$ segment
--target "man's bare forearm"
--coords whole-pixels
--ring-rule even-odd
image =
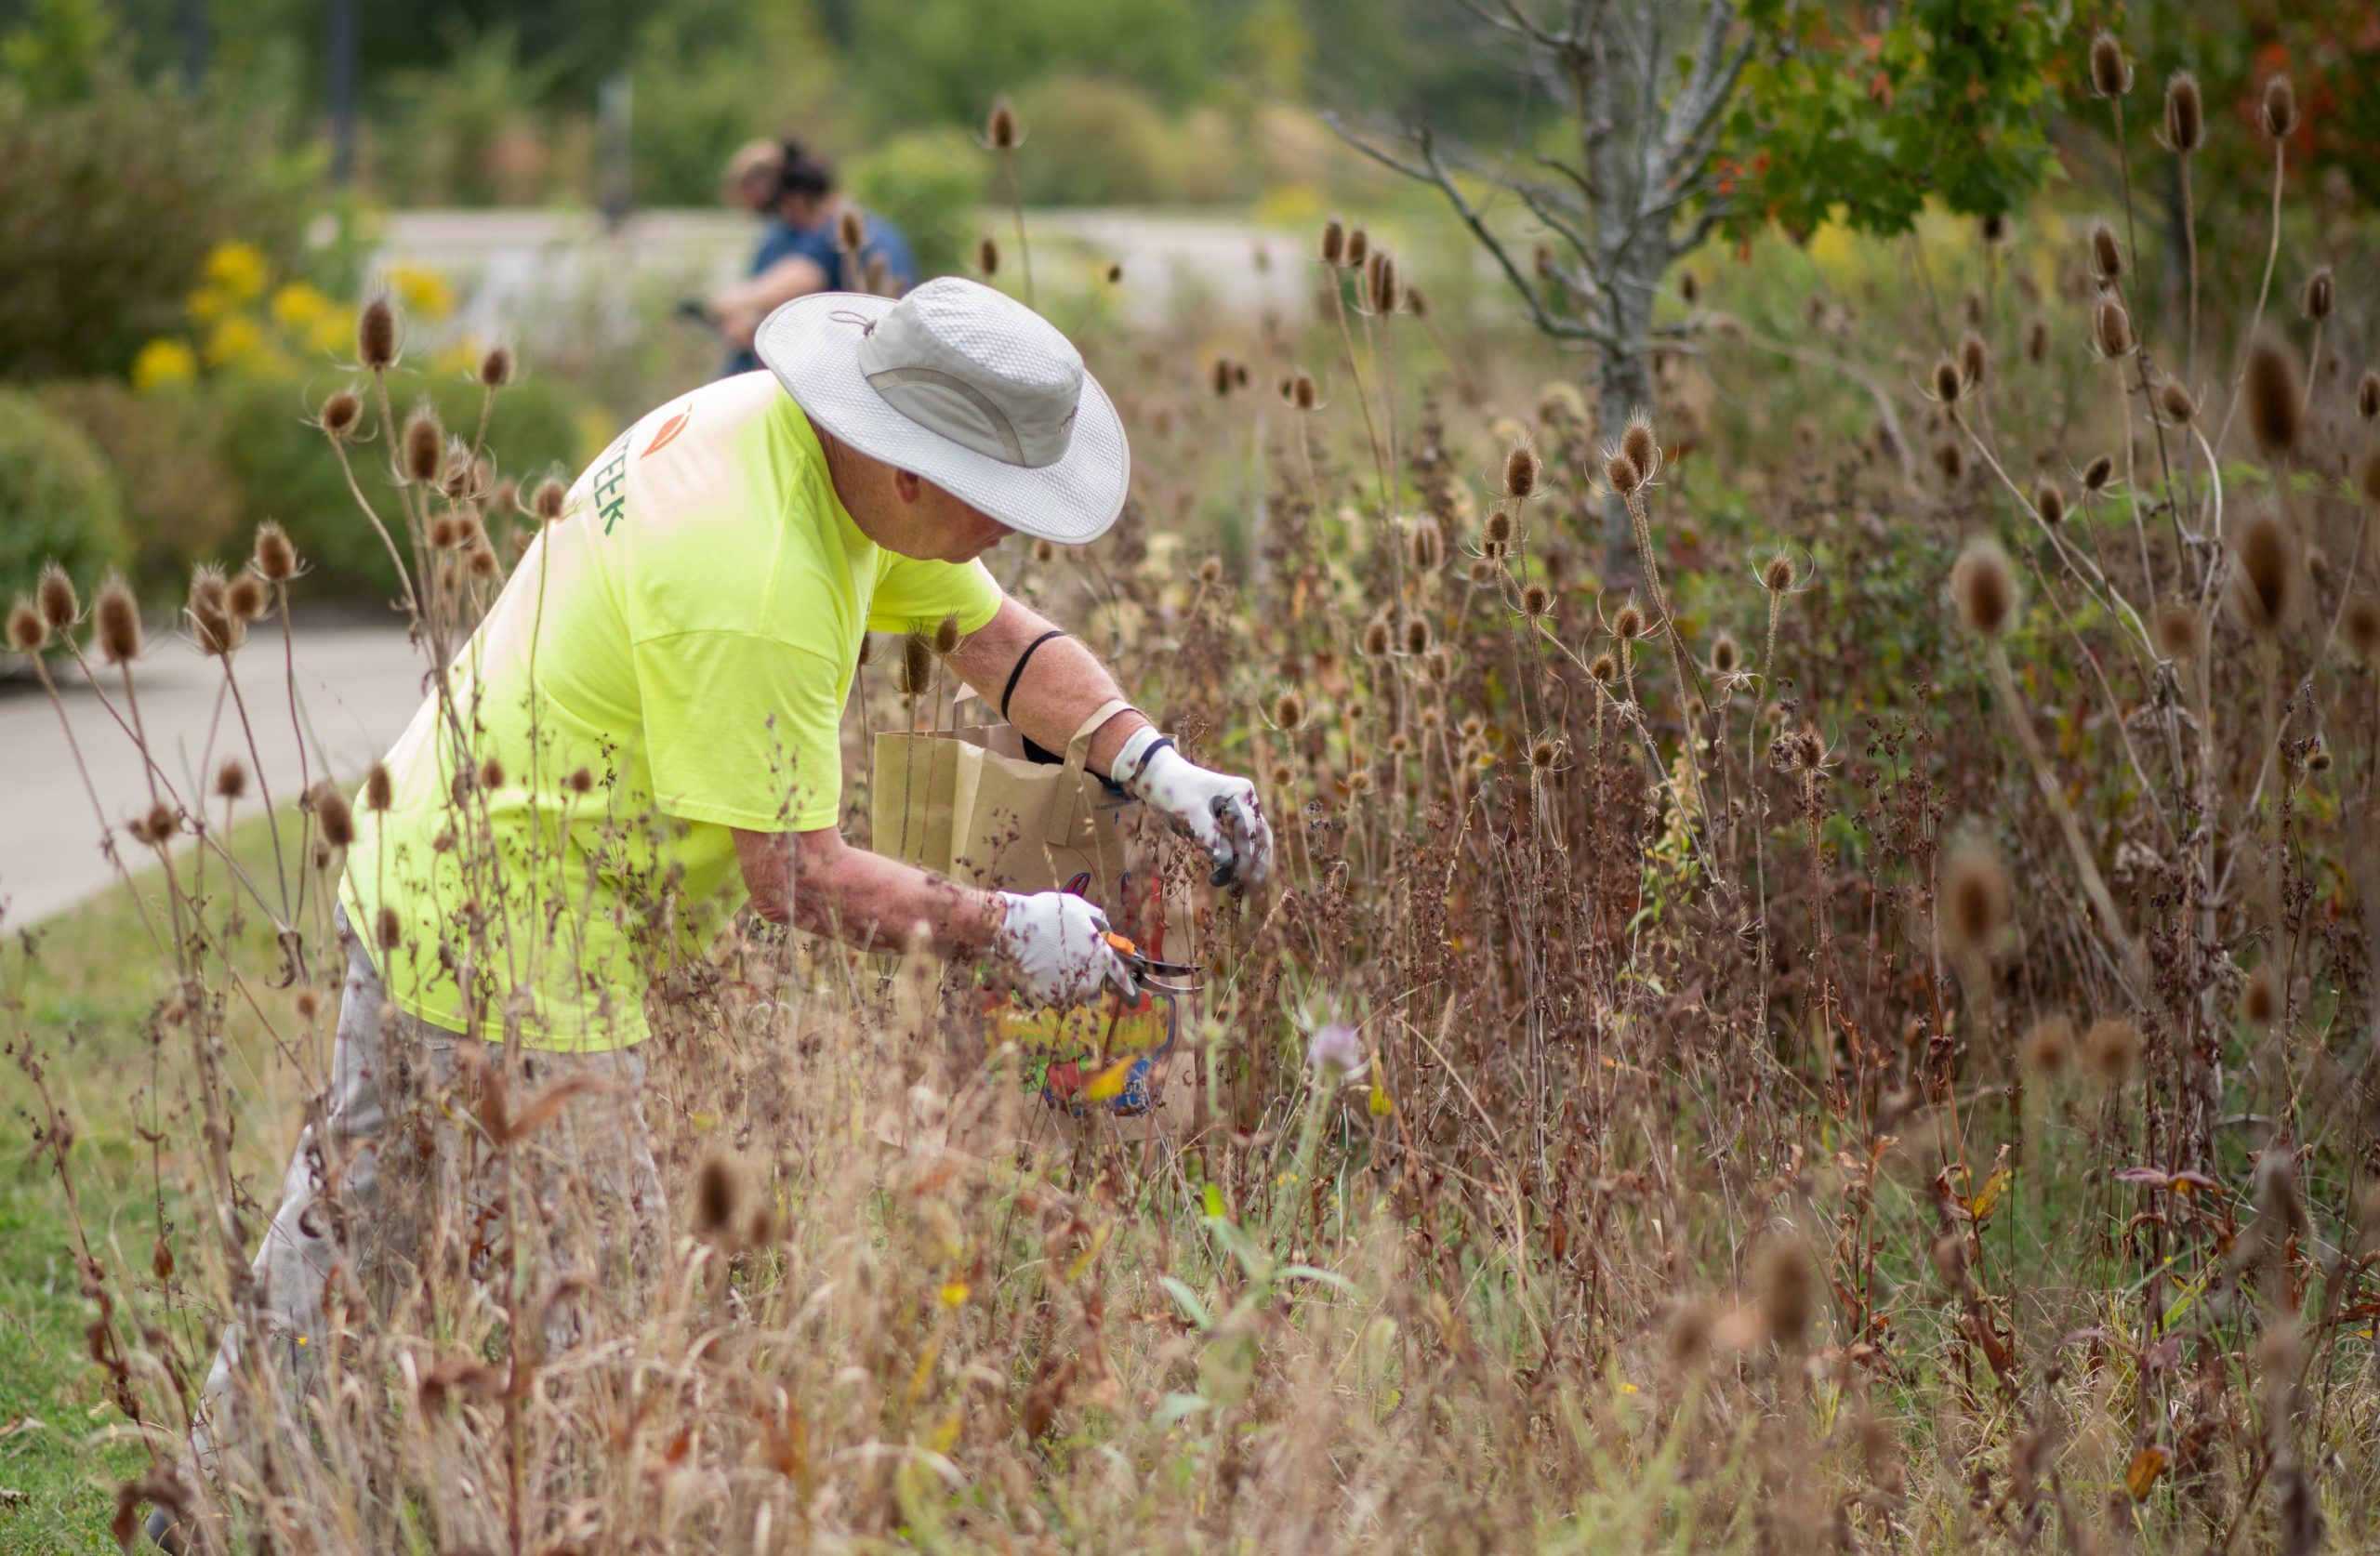
[[[1106,702],[1124,696],[1117,681],[1090,650],[1071,635],[1046,641],[1033,654],[1016,685],[1007,716],[1026,736],[1048,750],[1063,752],[1082,720]],[[997,708],[1021,655],[1033,641],[1051,629],[1053,624],[1011,598],[991,622],[965,640],[949,661],[963,679]],[[1129,737],[1150,721],[1136,711],[1125,711],[1107,719],[1092,736],[1087,762],[1094,772],[1107,773]]]
[[[989,949],[1000,914],[992,893],[972,890],[891,858],[846,846],[837,833],[763,834],[738,830],[736,837],[739,857],[754,906],[763,918],[871,950],[905,951],[921,925],[935,954],[955,959],[974,959]]]

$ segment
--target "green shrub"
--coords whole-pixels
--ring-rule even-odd
[[[0,96],[0,377],[64,377],[123,373],[146,339],[182,323],[186,296],[201,278],[209,254],[224,240],[242,238],[270,255],[287,255],[297,247],[305,174],[248,129],[175,93],[113,86],[88,100],[38,111],[8,93]]]
[[[141,395],[116,379],[90,379],[46,384],[36,390],[43,406],[84,433],[102,456],[120,491],[132,577],[142,594],[152,599],[178,599],[192,564],[206,560],[232,560],[245,552],[248,540],[245,496],[217,449],[207,402],[192,387]]]
[[[325,389],[276,376],[223,378],[205,385],[203,393],[211,411],[213,447],[242,495],[249,520],[277,519],[286,529],[311,569],[305,598],[377,603],[394,600],[401,591],[385,549],[350,494],[334,453],[306,417]],[[497,393],[487,442],[502,474],[530,482],[556,471],[575,476],[586,452],[580,435],[581,400],[559,377],[530,376]],[[483,391],[464,380],[398,373],[390,378],[391,403],[399,419],[426,392],[448,428],[467,437],[477,425]],[[400,544],[405,545],[389,461],[389,441],[377,435],[349,450],[358,481]],[[369,410],[366,425],[377,428],[377,410]]]
[[[105,461],[88,438],[22,391],[0,391],[0,603],[32,593],[45,560],[60,560],[87,599],[101,574],[126,560],[118,494]]]
[[[959,130],[946,128],[902,134],[851,164],[843,176],[852,192],[865,207],[886,216],[907,235],[918,256],[920,279],[965,270],[977,235],[990,166],[990,157]]]

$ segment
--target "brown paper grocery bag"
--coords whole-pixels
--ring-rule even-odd
[[[885,732],[876,736],[871,819],[875,850],[975,887],[1017,891],[1070,890],[1105,908],[1112,924],[1154,956],[1188,961],[1186,901],[1162,902],[1152,874],[1131,868],[1124,822],[1134,802],[1085,769],[1091,736],[1127,704],[1116,700],[1093,711],[1070,740],[1061,765],[1026,760],[1021,732],[1008,725],[919,733]],[[1041,1143],[1065,1143],[1084,1136],[1131,1141],[1172,1132],[1175,1116],[1186,1117],[1197,1072],[1186,1039],[1191,1012],[1178,996],[1150,995],[1130,1011],[1112,996],[1089,1007],[1041,1011],[986,997],[992,1051],[1016,1069],[1031,1138]]]

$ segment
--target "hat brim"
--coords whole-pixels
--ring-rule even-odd
[[[865,323],[890,310],[894,300],[866,294],[827,292],[795,298],[769,313],[756,331],[755,352],[805,412],[840,440],[871,457],[919,476],[1015,532],[1064,545],[1086,545],[1104,534],[1119,516],[1130,480],[1129,445],[1119,416],[1104,389],[1086,370],[1065,455],[1038,468],[1010,465],[959,444],[903,415],[867,382],[857,359]]]

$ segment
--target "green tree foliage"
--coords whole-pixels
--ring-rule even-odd
[[[1746,22],[1765,34],[1739,86],[1726,143],[1712,162],[1713,193],[1730,204],[1729,223],[1739,234],[1772,220],[1790,234],[1805,235],[1834,216],[1865,231],[1892,235],[1907,230],[1929,199],[1967,214],[2005,213],[2023,202],[2054,170],[2043,110],[2052,105],[2049,66],[2062,45],[2061,11],[2036,0],[1915,0],[1871,24],[1868,12],[1811,0],[1766,0],[1747,8]]]
[[[1192,0],[1138,0],[1128,6],[1110,0],[1036,0],[1026,5],[985,5],[980,0],[862,0],[855,16],[855,45],[848,59],[862,97],[879,122],[974,123],[995,95],[1052,73],[1106,74],[1129,81],[1170,107],[1186,102],[1209,87],[1231,32],[1211,8]]]
[[[32,594],[45,560],[58,559],[86,597],[103,571],[126,560],[119,495],[99,452],[76,429],[41,407],[28,393],[0,390],[0,601]]]

